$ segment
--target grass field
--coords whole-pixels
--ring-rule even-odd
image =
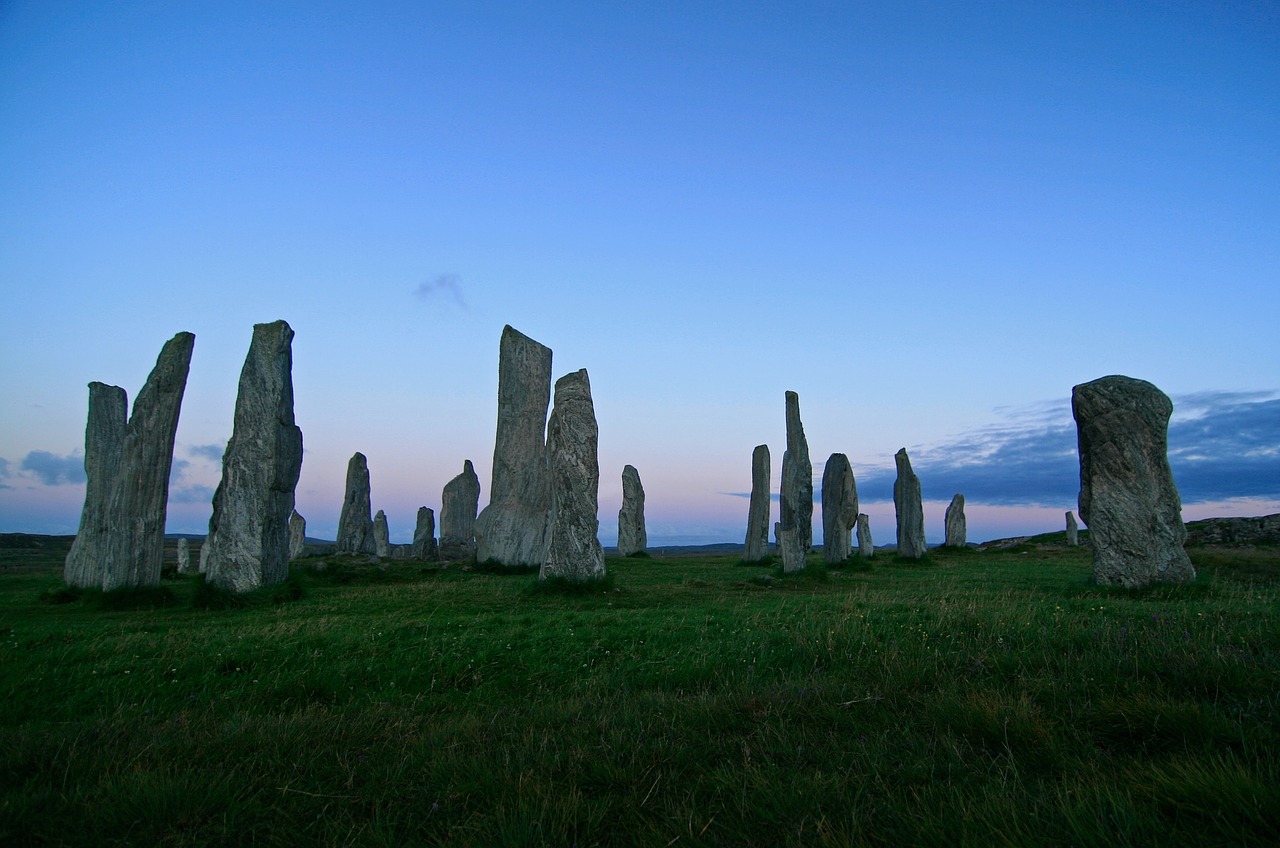
[[[1280,549],[1192,550],[1201,578],[1195,585],[1126,593],[1091,586],[1088,551],[1035,544],[998,552],[935,551],[923,565],[880,556],[868,563],[789,578],[724,557],[609,560],[613,587],[578,595],[534,591],[534,577],[441,570],[421,563],[296,565],[290,583],[234,608],[192,578],[168,578],[159,592],[117,596],[63,594],[58,544],[36,549],[15,542],[0,555],[0,845],[859,845],[1280,845]]]

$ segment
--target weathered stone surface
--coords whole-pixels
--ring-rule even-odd
[[[390,555],[392,559],[409,559],[412,552],[412,546],[400,544],[390,546]]]
[[[411,552],[413,558],[425,561],[433,561],[439,558],[439,553],[435,535],[435,522],[434,511],[422,505],[417,512],[416,523]]]
[[[874,544],[870,528],[868,515],[859,513],[857,520],[857,535],[859,556],[868,558],[874,556]]]
[[[111,530],[109,507],[112,488],[118,478],[118,471],[127,425],[127,396],[124,389],[94,381],[89,384],[89,401],[85,439],[86,494],[77,535],[65,561],[64,580],[70,586],[85,588],[101,588],[103,584],[102,565]]]
[[[1066,541],[1069,546],[1078,546],[1079,542],[1078,529],[1078,525],[1075,517],[1072,511],[1068,510],[1065,514],[1066,530]]]
[[[823,547],[825,561],[832,564],[846,561],[851,556],[851,534],[857,521],[859,505],[854,475],[847,456],[842,453],[832,453],[824,468],[822,484],[822,501],[824,537]]]
[[[461,473],[448,482],[443,489],[440,528],[439,556],[446,561],[469,560],[475,556],[475,531],[480,490],[480,483],[470,460],[464,460],[464,467]]]
[[[746,537],[744,547],[744,562],[757,562],[766,558],[769,554],[770,481],[771,471],[771,458],[768,446],[763,444],[755,447],[752,454],[752,483]]]
[[[1151,383],[1123,376],[1109,376],[1073,387],[1072,405],[1077,427],[1081,479],[1079,515],[1089,529],[1094,561],[1094,578],[1098,583],[1136,588],[1158,581],[1187,582],[1195,579],[1195,571],[1183,547],[1187,532],[1181,518],[1181,501],[1167,460],[1167,425],[1172,412],[1172,401]]]
[[[786,429],[787,447],[783,456],[780,498],[780,521],[783,531],[794,528],[798,531],[797,541],[803,551],[807,552],[812,546],[813,476],[808,446],[800,416],[798,394],[788,390],[785,394],[786,408]]]
[[[805,552],[800,541],[800,534],[797,528],[782,529],[778,538],[778,548],[782,561],[783,573],[793,573],[803,570],[806,566]]]
[[[193,564],[190,552],[189,543],[187,537],[180,537],[177,541],[177,572],[180,574],[190,574],[195,573],[196,568]]]
[[[944,545],[952,547],[965,547],[967,543],[967,525],[965,513],[965,500],[962,494],[956,493],[945,512],[944,519],[944,526],[945,530]]]
[[[905,558],[916,559],[923,557],[927,551],[925,539],[921,487],[919,479],[912,470],[907,452],[904,447],[895,456],[897,475],[894,486],[894,499],[897,528],[897,549],[898,555]]]
[[[254,325],[251,343],[240,376],[232,434],[223,455],[222,477],[214,496],[208,536],[213,543],[205,565],[207,582],[233,592],[244,592],[285,581],[290,555],[289,521],[294,507],[295,489],[302,463],[303,436],[294,419],[294,398],[291,372],[293,331],[285,320]]]
[[[476,557],[479,562],[493,561],[508,565],[540,565],[546,549],[547,518],[550,502],[545,438],[551,386],[552,350],[523,335],[508,325],[504,328],[500,344],[497,424],[489,503],[475,521]]]
[[[380,558],[390,557],[389,529],[386,516],[384,510],[379,510],[375,515],[373,521],[374,553]]]
[[[135,400],[121,448],[119,465],[108,506],[109,535],[102,566],[103,590],[158,585],[163,564],[164,532],[175,436],[194,343],[194,334],[181,331],[164,345],[155,366]]]
[[[587,371],[583,369],[561,377],[555,384],[555,403],[547,429],[547,452],[550,481],[550,506],[545,553],[539,579],[557,577],[578,581],[602,578],[605,574],[603,555],[598,536],[598,430]]]
[[[304,517],[294,509],[291,514],[288,522],[289,540],[289,559],[293,560],[304,556],[306,552],[306,522]]]
[[[198,569],[199,573],[204,574],[207,569],[208,558],[211,548],[207,535],[205,539],[201,544],[198,560]]]
[[[624,466],[622,477],[623,498],[618,520],[618,551],[620,556],[626,557],[645,552],[647,548],[647,535],[644,515],[645,495],[638,470],[629,464]]]
[[[376,550],[373,529],[370,477],[365,456],[357,451],[348,462],[344,501],[341,509],[336,543],[338,552],[349,552],[374,554]]]

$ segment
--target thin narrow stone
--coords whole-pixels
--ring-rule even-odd
[[[967,540],[967,525],[965,513],[965,500],[962,494],[956,493],[944,514],[945,539],[944,544],[950,547],[965,547]]]
[[[560,378],[555,385],[555,403],[548,427],[547,447],[551,503],[545,555],[539,579],[558,577],[574,581],[585,581],[605,577],[605,569],[602,549],[598,537],[598,430],[587,371],[583,369]]]
[[[746,537],[744,547],[744,561],[749,562],[758,562],[769,556],[770,481],[771,473],[771,458],[769,449],[766,443],[755,447],[752,454],[752,483]]]
[[[897,537],[898,555],[903,558],[918,559],[924,556],[927,551],[924,532],[924,524],[920,481],[913,471],[905,447],[895,455],[897,475],[894,487],[894,500],[897,523]]]
[[[375,555],[381,558],[390,557],[389,531],[387,519],[384,510],[379,510],[374,517],[373,524],[373,532],[375,547]]]
[[[1078,524],[1072,511],[1068,510],[1065,514],[1066,528],[1066,540],[1068,545],[1073,547],[1078,546],[1079,542],[1078,531]]]
[[[869,558],[874,556],[874,544],[869,523],[869,516],[866,514],[859,514],[857,520],[857,535],[859,556]]]
[[[638,470],[630,465],[625,465],[622,475],[623,498],[618,520],[618,556],[627,557],[645,552],[647,547],[647,535],[644,515],[645,495]]]
[[[86,493],[78,532],[65,562],[64,579],[69,586],[84,588],[101,588],[103,583],[102,567],[111,530],[109,507],[112,488],[116,481],[127,425],[127,396],[124,389],[94,381],[89,384],[89,401],[85,439]]]
[[[348,462],[345,494],[339,520],[336,546],[338,551],[373,554],[376,550],[373,529],[370,478],[366,457],[357,451]]]

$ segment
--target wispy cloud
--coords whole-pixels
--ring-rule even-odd
[[[415,296],[424,299],[433,299],[439,296],[451,299],[463,310],[470,309],[464,296],[461,278],[455,274],[441,274],[420,283],[414,291]]]
[[[225,443],[213,443],[202,445],[192,445],[187,448],[187,453],[191,456],[209,461],[215,463],[220,463],[222,459],[225,448]]]
[[[61,456],[45,451],[30,451],[22,461],[20,466],[21,470],[33,476],[43,484],[47,486],[82,483],[86,480],[83,455],[73,454]]]
[[[199,503],[208,504],[212,502],[214,491],[213,487],[205,485],[193,485],[188,487],[171,488],[169,494],[169,502],[182,504]]]

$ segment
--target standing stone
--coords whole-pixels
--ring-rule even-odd
[[[546,541],[546,551],[540,571],[540,579],[557,577],[579,582],[605,577],[605,568],[602,550],[598,537],[598,430],[587,371],[582,369],[559,378],[555,386],[555,405],[547,428],[547,452],[550,481],[550,508]]]
[[[752,454],[752,484],[746,536],[744,548],[744,562],[758,562],[766,558],[769,552],[770,483],[771,467],[771,458],[768,446],[763,444],[755,447]]]
[[[874,556],[874,545],[870,529],[869,520],[869,515],[859,513],[857,520],[857,537],[860,557],[869,558]]]
[[[781,530],[778,539],[778,548],[781,556],[784,573],[796,573],[806,568],[806,556],[800,541],[800,534],[798,528],[793,527]]]
[[[479,562],[493,561],[506,565],[540,565],[545,552],[550,500],[545,439],[551,382],[552,350],[508,326],[504,327],[500,344],[497,424],[489,503],[475,521],[476,557]]]
[[[294,509],[291,514],[288,522],[289,536],[289,560],[298,559],[305,555],[306,541],[306,522],[304,517]]]
[[[626,557],[645,552],[647,547],[647,536],[644,514],[645,494],[637,469],[629,464],[624,466],[622,477],[623,497],[618,519],[618,548],[619,556]]]
[[[850,537],[857,520],[859,506],[854,475],[847,456],[842,453],[832,453],[824,468],[822,487],[822,500],[824,539],[823,545],[825,562],[834,564],[846,561],[851,553]]]
[[[1068,510],[1065,514],[1066,526],[1066,541],[1068,545],[1073,547],[1078,546],[1079,542],[1078,533],[1078,524],[1072,511]]]
[[[294,419],[294,397],[291,373],[293,331],[285,320],[254,325],[250,347],[240,376],[232,434],[223,455],[222,477],[214,496],[208,538],[213,543],[205,565],[207,581],[231,592],[244,592],[283,582],[288,576],[290,553],[290,517],[294,510],[295,490],[302,464],[303,436]]]
[[[921,487],[919,479],[912,470],[907,452],[904,447],[895,456],[897,475],[894,486],[894,500],[897,523],[897,550],[900,557],[918,559],[924,556],[927,550],[925,539]]]
[[[195,572],[190,554],[188,538],[184,537],[180,537],[177,541],[177,572],[180,574],[190,574]]]
[[[1181,517],[1181,501],[1167,460],[1167,427],[1173,403],[1157,387],[1145,381],[1122,376],[1110,376],[1073,387],[1072,406],[1077,425],[1081,483],[1079,498],[1079,515],[1089,529],[1094,561],[1094,579],[1100,584],[1139,588],[1156,581],[1189,582],[1195,580],[1195,571],[1183,547],[1187,533]]]
[[[416,523],[411,552],[413,558],[425,561],[435,561],[439,555],[435,534],[435,519],[433,510],[422,505],[417,512]]]
[[[208,558],[211,551],[210,539],[206,536],[201,545],[198,560],[198,570],[200,574],[204,574],[207,570]]]
[[[801,420],[797,393],[788,390],[785,394],[786,408],[786,433],[787,447],[783,457],[780,502],[780,518],[783,531],[797,529],[797,541],[802,551],[807,552],[812,546],[813,478],[808,446]]]
[[[135,400],[121,448],[119,466],[108,506],[109,535],[102,566],[103,590],[158,585],[163,564],[165,523],[175,436],[195,338],[190,332],[180,332],[164,345],[155,366]]]
[[[336,545],[338,552],[368,553],[372,555],[376,551],[371,513],[371,488],[366,456],[357,451],[349,461],[346,479],[346,490],[340,514]]]
[[[375,555],[381,558],[390,557],[389,528],[384,510],[379,510],[374,517],[373,522],[374,551]]]
[[[118,469],[127,425],[127,396],[124,389],[94,381],[89,384],[89,402],[85,439],[86,493],[78,532],[65,561],[64,580],[70,586],[82,588],[101,588],[103,581],[101,566],[112,527],[108,509],[112,488],[117,480]]]
[[[965,500],[962,494],[956,493],[944,514],[945,536],[944,544],[949,547],[965,548],[967,541],[967,526],[965,512]]]
[[[461,473],[448,482],[443,489],[440,528],[440,557],[446,561],[469,560],[475,556],[475,538],[478,502],[480,494],[480,483],[470,460],[464,460],[464,467]]]

